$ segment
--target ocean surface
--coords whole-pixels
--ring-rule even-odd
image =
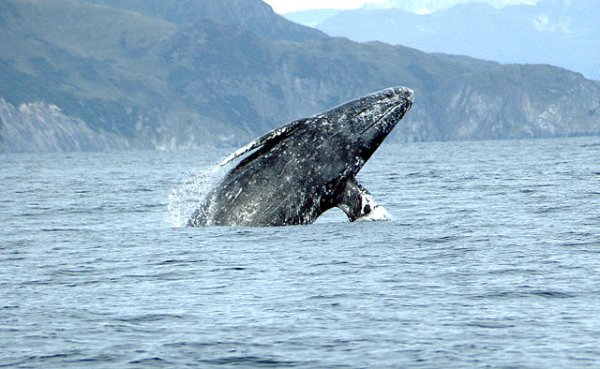
[[[359,179],[394,218],[389,221],[348,223],[339,210],[328,212],[315,225],[268,228],[188,228],[183,225],[202,196],[224,172],[214,165],[230,151],[130,152],[0,156],[0,368],[248,368],[259,367],[312,368],[574,368],[600,368],[600,137],[563,139],[448,143],[384,144],[359,175]]]

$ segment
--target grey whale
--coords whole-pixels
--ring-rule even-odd
[[[347,102],[324,113],[295,121],[268,133],[236,151],[220,164],[224,165],[254,150],[225,175],[221,182],[209,193],[188,221],[188,226],[278,226],[308,224],[313,223],[322,213],[334,207],[340,208],[351,221],[366,217],[378,207],[372,196],[356,179],[356,175],[412,105],[413,91],[404,87],[393,87]]]

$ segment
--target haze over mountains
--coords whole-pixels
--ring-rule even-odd
[[[415,13],[431,13],[446,9],[455,6],[455,5],[476,2],[488,4],[497,8],[500,8],[511,5],[520,5],[524,4],[533,5],[542,0],[387,0],[382,2],[367,3],[366,8],[375,9],[399,9]]]
[[[0,152],[115,149],[130,148],[178,148],[243,144],[254,137],[294,119],[320,112],[342,102],[389,86],[404,85],[415,88],[416,97],[413,109],[395,130],[392,139],[417,141],[548,137],[600,134],[600,83],[588,80],[579,74],[548,66],[505,65],[463,57],[424,53],[410,48],[377,43],[362,44],[328,36],[321,32],[292,23],[277,15],[264,2],[253,0],[1,0],[0,5]]]
[[[288,18],[296,22],[312,26],[334,36],[344,36],[356,41],[366,41],[375,40],[412,47],[425,51],[464,55],[507,63],[542,63],[555,65],[583,73],[587,77],[600,81],[600,3],[587,0],[540,0],[500,7],[511,3],[495,1],[461,3],[457,0],[445,2],[426,0],[411,2],[392,0],[380,8],[369,8],[347,11],[311,11],[287,14]]]
[[[491,5],[497,8],[500,8],[511,5],[535,5],[539,0],[388,0],[384,1],[368,1],[361,7],[364,9],[396,9],[417,14],[428,14],[449,8],[459,4],[463,4],[477,1],[477,2]],[[297,23],[313,27],[326,20],[346,10],[345,9],[325,8],[312,9],[296,11],[278,12],[284,15],[288,19]]]

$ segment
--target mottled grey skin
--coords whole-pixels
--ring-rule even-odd
[[[298,120],[269,133],[234,153],[226,162],[253,149],[259,148],[240,162],[225,176],[220,184],[208,194],[202,205],[192,216],[187,224],[191,226],[281,226],[313,223],[322,213],[334,207],[342,209],[351,221],[368,215],[376,204],[370,195],[356,180],[356,175],[397,123],[411,107],[413,92],[406,88],[396,86],[346,103],[316,116]]]

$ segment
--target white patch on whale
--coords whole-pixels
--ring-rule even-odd
[[[356,221],[384,221],[391,220],[392,218],[391,214],[382,206],[377,203],[374,199],[373,196],[367,193],[364,193],[361,198],[361,205],[364,212],[367,207],[370,211],[363,216],[356,219]]]

